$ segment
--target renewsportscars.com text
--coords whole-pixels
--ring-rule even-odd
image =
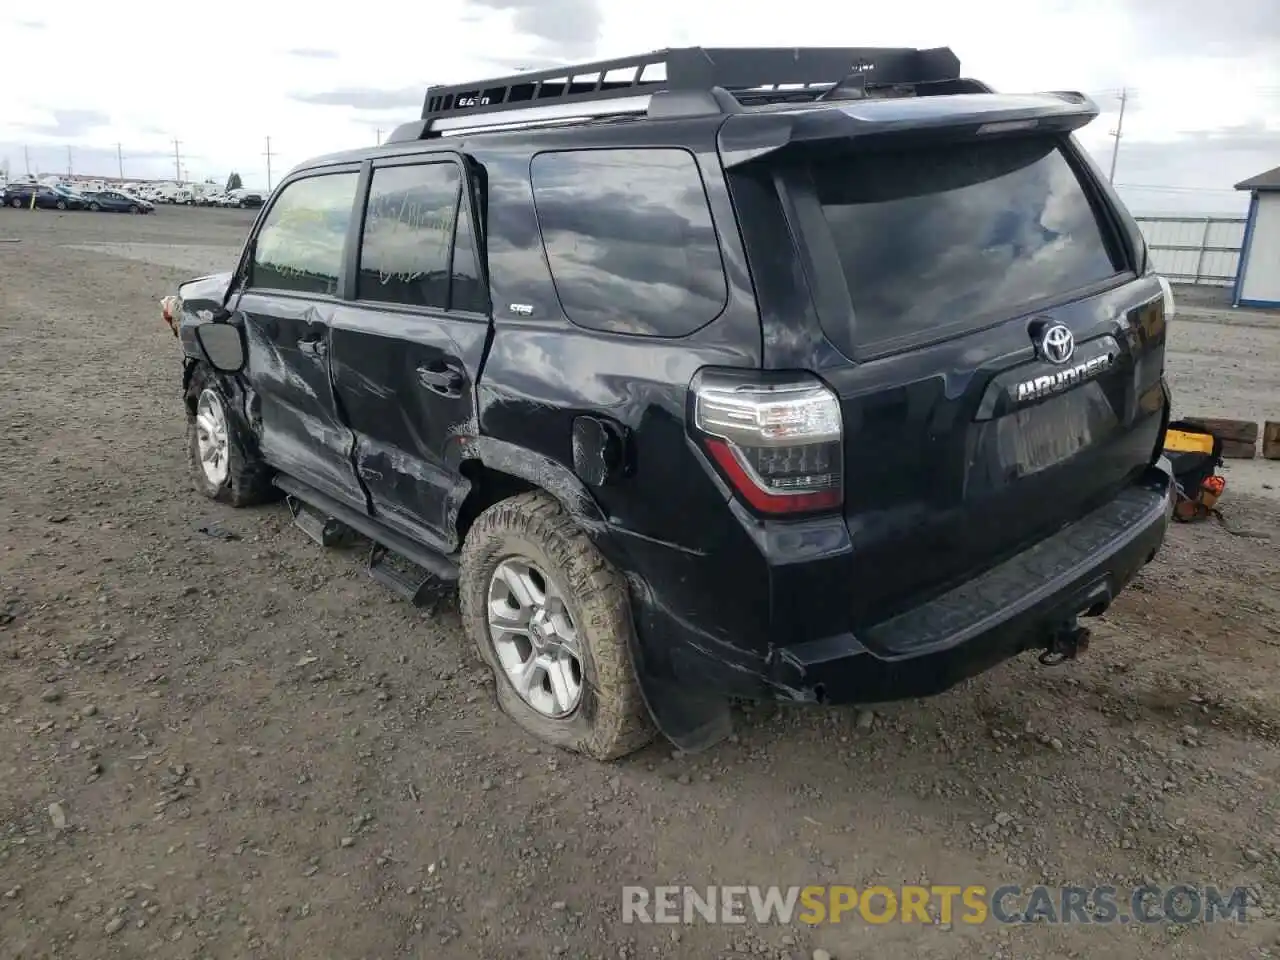
[[[762,886],[628,886],[623,888],[622,913],[623,923],[693,924],[698,923],[736,924],[745,922],[818,925],[857,921],[872,924],[904,923],[1021,924],[1203,923],[1224,920],[1247,922],[1248,890],[1242,886],[1226,890],[1182,884],[1168,887],[1050,886],[919,885],[854,887],[841,885],[792,887]]]

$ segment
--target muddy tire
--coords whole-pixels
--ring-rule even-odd
[[[206,498],[238,507],[250,506],[275,499],[275,491],[270,481],[272,472],[258,454],[256,441],[249,430],[244,416],[231,397],[220,377],[205,364],[199,363],[191,376],[187,394],[187,451],[194,487]]]
[[[484,511],[470,528],[462,551],[459,589],[463,627],[494,675],[498,704],[521,727],[546,742],[605,762],[635,751],[653,739],[654,730],[640,692],[628,648],[633,628],[625,580],[604,558],[558,502],[545,493],[535,492],[509,498]],[[569,678],[577,693],[572,709],[558,716],[534,706],[539,697],[522,696],[513,680],[510,636],[491,626],[494,591],[505,587],[504,576],[514,563],[532,571],[549,608],[553,595],[573,636],[572,646],[577,665]],[[507,641],[501,650],[494,637],[500,635]]]

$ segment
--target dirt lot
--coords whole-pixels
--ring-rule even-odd
[[[1255,463],[1223,503],[1228,523],[1176,528],[1164,553],[1098,626],[1091,652],[1077,664],[1049,669],[1027,656],[937,699],[868,712],[757,707],[737,713],[735,739],[700,757],[680,757],[661,742],[612,767],[536,747],[498,714],[487,682],[461,641],[455,609],[421,615],[367,579],[358,552],[322,551],[289,525],[282,505],[238,512],[199,500],[186,478],[175,342],[159,322],[156,300],[182,278],[231,263],[251,213],[164,208],[152,217],[1,211],[0,273],[0,958],[736,957],[1123,958],[1280,957],[1280,564],[1276,550],[1280,464]],[[1146,881],[1252,886],[1251,924],[888,926],[623,926],[620,889],[626,884],[1139,884]],[[1180,396],[1202,402],[1280,399],[1280,329],[1197,320],[1177,324],[1170,364]],[[201,533],[213,522],[237,540]]]

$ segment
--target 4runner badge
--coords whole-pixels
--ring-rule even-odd
[[[1011,387],[1010,392],[1016,404],[1037,400],[1065,391],[1110,369],[1115,361],[1115,353],[1109,349],[1107,352],[1048,374],[1035,377],[1017,383]]]

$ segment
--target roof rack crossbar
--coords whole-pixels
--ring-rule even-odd
[[[594,118],[632,114],[687,115],[699,101],[720,112],[731,112],[740,105],[813,100],[839,87],[938,83],[959,79],[959,61],[949,48],[712,48],[692,47],[659,50],[639,55],[529,72],[484,81],[429,87],[419,123],[400,126],[391,140],[412,139],[472,129],[491,129],[562,121],[568,117]],[[684,96],[679,107],[658,109],[657,94],[696,94],[694,100]]]

